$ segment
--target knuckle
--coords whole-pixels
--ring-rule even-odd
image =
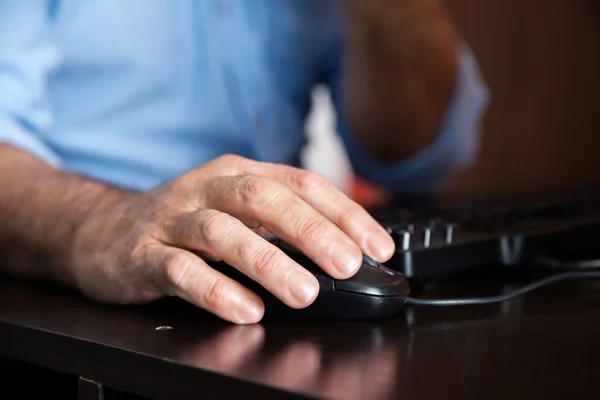
[[[269,201],[275,194],[274,192],[272,183],[268,179],[255,175],[247,174],[242,176],[239,181],[239,188],[241,197],[244,203],[254,205],[262,204]]]
[[[244,158],[238,155],[232,154],[226,154],[219,157],[219,161],[220,161],[225,164],[234,165],[241,163],[245,160]]]
[[[200,219],[199,228],[201,239],[208,244],[226,239],[235,228],[235,220],[227,215],[227,214],[212,210],[204,212]]]
[[[273,273],[277,270],[281,262],[281,258],[279,253],[275,248],[265,247],[256,252],[254,256],[253,267],[255,274],[262,277],[267,276]]]
[[[170,283],[177,289],[184,289],[189,278],[192,272],[193,264],[191,259],[186,254],[178,252],[165,261],[163,268],[164,268],[164,273]]]
[[[225,303],[226,294],[226,290],[227,290],[225,281],[222,279],[216,279],[210,283],[204,292],[202,298],[204,307],[209,310],[215,310],[221,308]]]
[[[234,154],[226,154],[219,157],[217,161],[218,165],[223,167],[225,170],[232,171],[237,171],[242,170],[253,163],[253,161],[247,158]]]
[[[306,244],[320,241],[324,237],[327,232],[327,227],[325,219],[322,217],[310,217],[300,224],[299,230],[297,234],[297,238],[300,243]]]
[[[228,153],[215,158],[202,166],[201,169],[203,169],[214,172],[221,175],[226,175],[230,176],[234,175],[244,168],[250,161],[250,160],[239,155]]]
[[[302,190],[309,191],[313,191],[322,189],[326,186],[327,182],[323,176],[317,173],[312,171],[302,170],[296,170],[293,174],[292,179],[295,185]]]
[[[340,211],[339,224],[343,226],[346,226],[353,222],[352,221],[356,220],[356,215],[359,213],[360,209],[358,206],[349,206]]]
[[[301,201],[295,199],[291,199],[285,202],[283,210],[284,214],[295,215],[297,215],[299,211],[301,211],[303,205]]]

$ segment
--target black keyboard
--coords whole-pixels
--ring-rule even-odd
[[[452,272],[458,269],[490,264],[519,265],[532,256],[542,255],[565,258],[574,258],[600,254],[600,190],[585,190],[524,196],[518,198],[490,199],[439,204],[432,202],[412,202],[408,205],[398,201],[369,212],[389,231],[396,243],[396,253],[387,265],[402,272],[412,278],[436,276]]]

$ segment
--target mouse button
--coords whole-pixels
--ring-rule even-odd
[[[368,255],[363,254],[363,264],[366,264],[375,268],[380,268],[380,265]]]
[[[352,277],[345,280],[335,280],[335,286],[337,290],[361,294],[376,296],[397,296],[404,295],[405,279],[403,275],[399,274],[389,274],[377,269],[368,266],[364,266]]]
[[[335,289],[335,285],[333,279],[329,277],[322,275],[318,274],[314,274],[315,277],[319,283],[320,289],[322,291],[332,291]]]
[[[397,271],[385,266],[385,265],[380,264],[379,267],[380,270],[391,276],[393,276],[404,277],[404,276],[401,272]]]

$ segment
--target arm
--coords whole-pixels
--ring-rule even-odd
[[[143,303],[165,296],[177,296],[232,322],[255,323],[261,319],[264,311],[262,300],[247,288],[211,267],[207,260],[222,260],[260,284],[291,308],[304,308],[314,301],[318,293],[318,280],[282,251],[255,233],[254,229],[263,228],[299,249],[332,276],[343,279],[353,276],[361,264],[363,252],[382,262],[390,258],[394,248],[393,242],[378,223],[329,183],[313,173],[285,166],[260,163],[234,156],[221,157],[149,192],[129,193],[56,170],[38,159],[9,145],[0,145],[0,218],[4,222],[0,227],[0,269],[23,276],[57,280],[78,289],[92,299],[114,303]]]
[[[53,279],[67,283],[69,279],[64,268],[68,265],[70,250],[78,225],[90,208],[109,189],[102,185],[60,172],[61,158],[39,138],[39,133],[51,127],[52,119],[45,93],[47,75],[58,66],[59,50],[48,28],[48,12],[50,3],[45,1],[27,2],[16,0],[2,0],[0,6],[0,270],[28,277]]]
[[[335,40],[324,59],[326,69],[330,71],[327,78],[335,108],[338,131],[356,174],[392,193],[415,194],[420,196],[434,194],[456,170],[470,164],[476,156],[481,132],[480,121],[489,101],[489,93],[476,60],[467,44],[462,39],[452,43],[456,64],[449,97],[438,101],[438,95],[429,96],[436,101],[424,101],[429,90],[427,79],[437,79],[425,75],[415,68],[407,75],[423,89],[410,93],[405,90],[395,88],[394,83],[404,79],[407,73],[404,67],[390,63],[381,75],[366,75],[356,78],[357,82],[351,82],[349,71],[365,70],[351,66],[352,48],[357,49],[357,43],[367,43],[358,39],[351,43],[351,39],[343,38],[343,42]],[[385,0],[357,3],[352,1],[345,6],[375,7],[382,4]],[[368,79],[376,81],[384,94],[375,93],[377,87],[362,83]],[[435,112],[437,116],[433,123],[427,115],[439,107],[443,108]],[[373,63],[356,56],[359,62],[377,68]],[[408,127],[394,127],[389,118]],[[360,88],[364,93],[350,92],[352,86]],[[394,39],[387,43],[403,43],[408,41]],[[390,89],[385,89],[385,78],[390,80]],[[396,7],[412,0],[396,2]],[[418,127],[428,126],[427,133]]]
[[[93,181],[62,172],[56,169],[30,154],[4,143],[0,148],[0,216],[2,222],[0,230],[0,269],[14,274],[31,278],[51,279],[70,285],[75,283],[66,268],[71,262],[72,247],[81,224],[93,208],[122,197],[123,193],[118,190]]]
[[[343,62],[344,72],[342,79],[343,102],[348,126],[355,136],[358,143],[375,159],[383,164],[390,164],[406,159],[431,145],[438,134],[444,113],[455,89],[458,66],[458,39],[449,18],[438,0],[349,0],[342,3],[342,7],[345,54]]]

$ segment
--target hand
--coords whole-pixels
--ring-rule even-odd
[[[362,252],[384,263],[394,252],[394,243],[382,227],[364,210],[320,176],[311,172],[286,166],[256,162],[235,156],[223,156],[147,193],[124,195],[95,206],[77,232],[68,272],[75,284],[86,295],[100,301],[123,303],[147,302],[165,296],[177,296],[211,312],[222,318],[235,323],[256,323],[263,317],[264,306],[260,298],[238,283],[209,267],[205,259],[222,260],[256,281],[291,308],[302,308],[312,304],[318,293],[318,280],[260,235],[275,235],[301,250],[327,273],[342,280],[351,276],[361,267]]]

